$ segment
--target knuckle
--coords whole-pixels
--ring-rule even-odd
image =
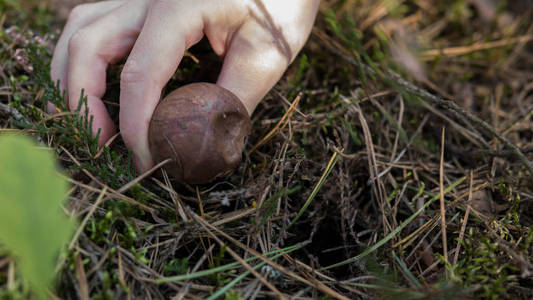
[[[145,71],[138,60],[134,58],[130,57],[125,64],[123,69],[121,73],[121,85],[128,85],[134,83],[142,82],[145,78]]]
[[[88,9],[90,5],[91,4],[81,4],[76,6],[71,10],[71,11],[68,18],[68,22],[77,22],[81,19],[85,18],[85,17],[87,14]]]
[[[86,28],[82,28],[73,34],[70,38],[68,44],[68,49],[70,54],[77,52],[82,49],[83,49],[88,45],[92,45],[93,43],[91,42],[93,34],[92,35],[91,31]]]

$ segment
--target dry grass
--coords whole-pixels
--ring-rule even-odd
[[[292,299],[423,298],[532,298],[533,176],[530,171],[533,158],[533,60],[531,10],[526,1],[510,2],[504,7],[490,6],[494,1],[411,1],[329,0],[324,2],[308,45],[253,116],[253,133],[249,138],[243,162],[233,175],[210,185],[190,186],[171,183],[160,169],[150,176],[132,174],[127,162],[129,157],[119,136],[112,140],[107,151],[95,151],[73,126],[68,114],[53,118],[41,110],[45,90],[42,82],[26,69],[30,63],[14,59],[16,49],[25,46],[8,34],[1,37],[0,132],[23,132],[34,135],[44,145],[55,148],[72,185],[68,211],[83,222],[71,244],[61,269],[55,294],[64,299],[204,299],[214,295],[224,299],[288,298]],[[190,49],[199,62],[187,58],[167,89],[192,81],[210,81],[219,62],[203,44]],[[0,295],[15,298],[23,294],[24,282],[17,278],[12,258],[4,256],[0,246]],[[110,71],[110,90],[105,98],[112,102],[117,93],[119,65]],[[3,30],[13,24],[22,25],[23,20],[3,19]]]

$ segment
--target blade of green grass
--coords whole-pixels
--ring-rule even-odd
[[[306,201],[303,206],[295,217],[288,226],[287,229],[289,229],[302,215],[315,197],[329,175],[338,160],[338,156],[337,152],[334,152],[326,167],[326,168],[319,181]]]
[[[227,291],[250,274],[250,271],[246,271],[240,275],[223,287],[206,299],[207,300],[212,300],[216,299],[221,296]],[[288,247],[284,249],[288,249],[287,250],[277,254],[270,259],[274,260],[285,254],[288,254],[296,250],[300,249],[303,245],[304,244],[298,244],[293,246],[291,247],[293,248]],[[254,271],[260,268],[266,264],[266,262],[262,262],[253,267]]]
[[[163,283],[183,281],[206,276],[220,272],[226,271],[230,269],[234,268],[241,265],[237,262],[232,263],[221,266],[207,270],[200,271],[192,273],[174,276],[159,279],[153,281],[159,284]],[[274,255],[280,253],[291,252],[302,247],[302,244],[298,244],[284,248],[271,251],[264,254],[265,256],[269,256]],[[243,260],[247,262],[252,261],[259,258],[254,256]]]
[[[371,289],[379,291],[382,291],[395,293],[399,292],[403,288],[398,288],[385,285],[370,284],[362,283],[350,282],[343,283],[343,284],[356,287]],[[397,299],[426,299],[427,295],[423,293],[417,291],[411,290],[403,290],[411,297],[401,298],[401,297]]]
[[[421,287],[421,283],[418,280],[411,272],[407,267],[399,258],[396,254],[393,254],[393,256],[396,261],[400,267],[406,275],[413,283],[416,287]]]
[[[284,189],[282,189],[277,192],[261,205],[261,208],[264,208],[268,206],[268,208],[265,213],[261,220],[260,224],[257,225],[256,228],[257,229],[261,228],[266,222],[268,218],[275,210],[277,202],[277,200],[281,198],[289,195],[300,190],[301,186],[300,187],[299,185],[289,190]]]
[[[440,195],[435,195],[418,210],[416,212],[403,222],[390,233],[371,247],[367,249],[358,255],[354,257],[348,259],[323,268],[320,270],[325,270],[330,269],[348,264],[356,261],[368,255],[376,250],[382,246],[390,240],[402,230],[409,224],[430,205],[435,201],[439,199]],[[444,190],[445,194],[449,192],[467,179],[464,176],[453,183]]]

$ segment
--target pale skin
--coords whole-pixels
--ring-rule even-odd
[[[71,13],[54,52],[51,67],[51,76],[54,81],[59,80],[61,88],[66,90],[68,106],[72,111],[77,108],[82,89],[87,97],[89,114],[93,117],[93,134],[100,130],[99,145],[105,144],[117,131],[101,99],[106,91],[106,70],[109,65],[126,58],[126,62],[121,75],[119,129],[126,146],[133,152],[135,163],[139,171],[143,172],[154,166],[148,146],[148,130],[150,119],[161,96],[162,90],[177,69],[185,51],[206,36],[214,52],[225,59],[216,83],[237,95],[251,115],[258,104],[279,79],[308,39],[321,0],[112,0],[77,6]],[[47,109],[52,113],[57,110],[50,103]]]

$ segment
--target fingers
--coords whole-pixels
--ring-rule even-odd
[[[94,117],[93,130],[101,129],[100,144],[104,143],[114,132],[113,124],[101,100],[105,90],[106,69],[109,64],[115,62],[130,53],[121,75],[120,108],[120,130],[126,146],[133,151],[138,170],[145,171],[153,165],[148,145],[148,129],[151,117],[160,98],[162,89],[176,70],[185,51],[203,37],[204,29],[215,51],[226,56],[223,67],[217,83],[235,93],[243,102],[250,114],[264,96],[279,79],[302,45],[299,33],[284,37],[285,32],[301,31],[297,21],[287,25],[296,18],[288,7],[288,3],[314,3],[310,15],[315,15],[319,0],[292,0],[288,2],[281,0],[265,2],[255,1],[246,2],[182,0],[117,0],[95,4],[76,11],[67,25],[54,54],[52,69],[52,79],[61,81],[62,88],[67,88],[70,110],[78,107],[82,88],[87,96],[89,113]],[[279,15],[274,19],[269,12],[277,7]],[[256,7],[250,10],[247,3],[255,3]],[[251,22],[244,22],[250,16]],[[274,23],[279,19],[284,22]],[[290,40],[298,40],[296,44]]]
[[[101,99],[105,92],[106,84],[106,69],[108,65],[126,56],[132,47],[137,36],[142,26],[146,9],[142,9],[137,5],[121,5],[99,19],[77,31],[70,39],[68,46],[69,53],[67,82],[68,88],[69,108],[74,111],[79,105],[82,88],[87,96],[87,104],[88,112],[93,118],[93,135],[100,129],[99,143],[104,144],[115,132],[115,127]],[[142,4],[148,2],[143,0],[134,0]]]
[[[266,94],[280,78],[287,67],[304,45],[310,33],[319,6],[320,0],[273,0],[269,1],[254,1],[249,8],[249,19],[235,34],[231,42],[220,74],[217,83],[236,94],[243,102],[250,114]]]
[[[92,4],[87,4],[78,6],[73,9],[55,48],[51,64],[51,79],[55,82],[60,81],[60,89],[63,90],[67,89],[68,53],[68,44],[72,36],[80,29],[92,23],[124,3],[124,0],[113,0],[111,1],[104,1]],[[47,108],[49,113],[55,112],[55,107],[50,103]]]
[[[151,117],[160,98],[162,89],[177,69],[185,50],[200,40],[203,35],[203,30],[202,18],[197,15],[199,10],[193,7],[192,1],[154,1],[150,8],[141,32],[129,56],[122,73],[120,99],[121,103],[120,118],[120,128],[123,139],[127,147],[133,151],[136,165],[140,171],[145,171],[153,165],[148,145],[148,130]]]
[[[257,35],[257,25],[253,23],[245,23],[235,35],[227,52],[217,84],[231,91],[242,101],[250,115],[261,100],[280,78],[288,65],[290,61],[283,52],[267,41]]]

